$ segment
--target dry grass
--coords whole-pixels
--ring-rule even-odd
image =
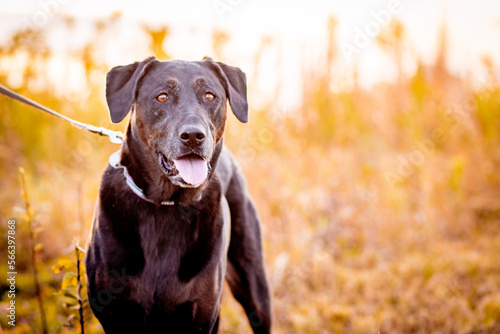
[[[230,119],[226,141],[241,163],[262,219],[267,272],[273,295],[274,333],[499,333],[500,327],[500,90],[493,80],[487,88],[474,89],[466,82],[442,72],[438,67],[420,65],[418,72],[396,85],[382,84],[369,90],[357,88],[340,93],[331,92],[328,78],[314,70],[308,70],[303,92],[303,105],[285,115],[275,106],[251,111],[251,123],[245,126]],[[19,166],[24,166],[29,176],[31,200],[43,228],[39,235],[45,251],[37,256],[47,267],[40,270],[50,332],[72,332],[61,325],[66,322],[63,307],[52,293],[59,289],[62,277],[51,273],[50,268],[62,254],[72,252],[70,244],[73,237],[86,240],[98,187],[99,175],[116,146],[1,98],[3,113],[0,122],[0,182],[2,186],[0,214],[2,221],[17,214],[14,208],[22,204],[14,176]],[[63,97],[49,98],[52,89],[34,91],[29,88],[44,72],[35,66],[28,73],[21,91],[57,110],[103,126],[106,109],[101,99],[83,99],[76,102]],[[35,297],[29,277],[28,259],[21,237],[18,258],[18,333],[28,333],[37,314]],[[248,333],[249,329],[242,310],[227,292],[222,306],[221,333]],[[14,56],[26,47],[26,43],[1,52],[0,59]],[[89,61],[90,72],[104,74],[101,66]],[[100,332],[95,320],[88,324],[87,333]],[[88,91],[101,92],[103,85],[89,83]],[[10,74],[6,71],[0,74],[0,82]],[[18,233],[27,237],[27,231],[20,227]]]

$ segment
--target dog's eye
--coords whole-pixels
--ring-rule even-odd
[[[165,93],[163,93],[159,95],[155,98],[160,102],[163,102],[167,101],[168,97],[169,96]]]
[[[213,101],[215,97],[212,93],[208,93],[208,91],[205,95],[205,100],[211,102],[209,101]]]

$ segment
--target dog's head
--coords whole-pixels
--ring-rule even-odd
[[[201,61],[190,62],[175,60],[161,62],[152,57],[129,65],[115,67],[107,74],[106,97],[111,119],[115,123],[120,122],[131,110],[130,127],[131,135],[142,144],[143,150],[148,150],[147,154],[154,156],[159,167],[169,178],[172,183],[185,188],[199,187],[207,178],[215,148],[222,138],[225,126],[227,105],[227,99],[234,114],[242,122],[248,122],[248,112],[246,80],[245,74],[239,69],[205,58]]]

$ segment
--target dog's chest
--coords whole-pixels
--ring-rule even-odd
[[[186,247],[189,237],[192,232],[188,222],[179,221],[178,215],[173,215],[171,211],[176,208],[167,208],[167,210],[159,210],[153,214],[149,215],[143,219],[139,227],[139,232],[141,244],[145,259],[145,269],[153,269],[147,267],[153,267],[156,272],[166,274],[177,270],[179,265],[179,260],[182,255],[182,250]]]
[[[177,305],[192,301],[204,296],[204,300],[216,299],[219,293],[221,274],[217,257],[213,257],[213,248],[202,247],[198,253],[195,249],[201,245],[205,245],[205,238],[211,238],[200,230],[196,219],[179,218],[178,214],[173,214],[169,210],[145,217],[139,227],[140,240],[142,250],[144,254],[144,266],[140,274],[130,281],[131,289],[131,298],[148,309],[154,309],[159,300],[163,303],[161,307],[170,308],[165,304]],[[183,273],[187,270],[189,279],[183,279]]]
[[[167,210],[153,215],[149,215],[142,220],[138,228],[138,232],[140,237],[140,246],[144,255],[144,266],[141,272],[131,281],[133,298],[143,304],[147,301],[152,301],[159,295],[164,295],[169,293],[173,293],[177,294],[180,288],[180,284],[178,278],[178,272],[183,251],[186,242],[185,237],[187,233],[186,226],[180,226],[180,222],[174,220]]]

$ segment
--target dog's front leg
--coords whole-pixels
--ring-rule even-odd
[[[231,215],[231,239],[228,252],[226,279],[234,296],[244,308],[254,333],[271,333],[271,301],[264,268],[259,221],[255,208],[248,194],[243,177],[238,170],[232,177],[226,196],[229,204]]]

